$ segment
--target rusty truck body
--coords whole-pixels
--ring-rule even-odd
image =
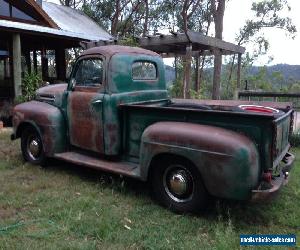
[[[21,147],[24,159],[35,164],[42,164],[49,156],[70,162],[127,176],[150,182],[155,198],[163,205],[179,212],[195,212],[207,206],[207,200],[209,196],[239,200],[267,199],[277,192],[287,180],[294,158],[290,151],[289,136],[292,130],[293,110],[288,103],[256,103],[237,101],[220,101],[182,100],[170,99],[166,88],[164,66],[162,59],[158,54],[144,49],[113,45],[88,49],[78,58],[71,74],[69,83],[46,86],[37,91],[36,100],[18,105],[14,109],[12,139],[21,138]],[[267,105],[270,112],[259,112]],[[260,105],[257,111],[251,108],[253,104]],[[242,109],[241,105],[248,105],[249,109]]]

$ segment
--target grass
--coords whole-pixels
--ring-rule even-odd
[[[48,168],[44,169],[23,162],[19,147],[19,141],[11,142],[9,138],[10,130],[1,130],[0,135],[0,249],[221,249],[239,249],[239,234],[256,234],[297,233],[299,249],[300,231],[300,160],[296,161],[289,183],[282,191],[276,199],[267,204],[257,204],[223,201],[216,201],[206,213],[200,216],[190,215],[177,215],[159,206],[151,200],[146,184],[62,162],[53,161]],[[300,149],[294,149],[295,154],[300,156]],[[271,249],[261,247],[258,249]]]

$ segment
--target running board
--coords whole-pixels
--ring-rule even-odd
[[[74,152],[69,152],[59,153],[54,155],[55,158],[60,160],[64,160],[75,164],[82,165],[92,168],[123,175],[131,177],[138,178],[140,177],[138,173],[138,164],[131,163],[122,161],[111,161],[98,158],[97,158],[73,151]]]

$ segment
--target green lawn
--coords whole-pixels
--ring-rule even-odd
[[[244,233],[262,234],[267,233],[296,233],[298,240],[298,249],[300,247],[300,161],[297,160],[291,175],[290,181],[275,200],[267,204],[255,204],[220,201],[214,202],[209,211],[200,216],[177,215],[157,205],[150,197],[149,191],[145,184],[113,175],[103,173],[61,162],[54,161],[45,169],[22,162],[19,146],[19,141],[11,142],[9,138],[10,131],[0,131],[0,249],[221,249],[239,249],[239,234]],[[300,155],[300,149],[295,149],[296,155]]]

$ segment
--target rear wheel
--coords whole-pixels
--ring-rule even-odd
[[[152,171],[151,178],[152,188],[154,196],[159,202],[162,205],[169,208],[174,211],[181,213],[198,212],[207,207],[208,201],[208,194],[204,186],[200,175],[197,169],[189,162],[184,159],[177,157],[167,157],[157,161]]]
[[[24,160],[36,165],[43,165],[45,162],[45,155],[43,146],[41,138],[39,134],[35,128],[31,127],[27,127],[22,133],[21,138],[21,147],[22,153]]]

